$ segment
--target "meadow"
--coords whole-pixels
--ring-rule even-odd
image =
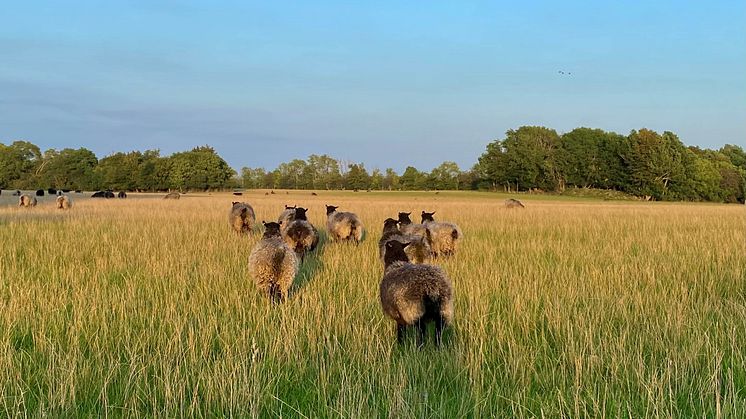
[[[275,220],[285,203],[309,207],[309,221],[325,231],[324,204],[340,205],[340,210],[358,212],[368,231],[360,246],[326,242],[305,261],[288,302],[274,306],[257,293],[247,270],[248,254],[261,235],[237,236],[226,221],[233,195],[188,194],[175,202],[133,193],[127,200],[76,199],[70,211],[55,210],[48,197],[34,209],[0,206],[0,416],[78,416],[177,417],[181,416],[422,418],[489,417],[741,417],[746,416],[746,215],[744,205],[620,202],[524,196],[525,210],[508,210],[502,206],[503,195],[471,192],[413,193],[294,192],[269,195],[256,191],[239,198],[254,206],[258,220]],[[394,322],[382,315],[377,291],[383,270],[376,248],[383,220],[405,210],[418,214],[423,210],[437,211],[435,219],[459,223],[466,237],[455,257],[436,261],[451,276],[455,291],[455,323],[444,334],[445,348],[396,346]],[[3,203],[16,201],[3,191]]]

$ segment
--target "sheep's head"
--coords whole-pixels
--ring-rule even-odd
[[[398,231],[398,220],[396,220],[392,218],[387,218],[384,222],[383,232],[394,231]]]
[[[404,212],[399,212],[398,215],[398,220],[400,224],[404,225],[411,224],[412,222],[409,216],[411,212],[406,213]]]
[[[307,220],[307,218],[306,214],[308,210],[307,208],[297,207],[296,206],[294,213],[294,220]]]
[[[326,205],[326,214],[329,215],[333,213],[339,208],[338,206]]]
[[[401,261],[404,262],[409,262],[409,259],[404,250],[411,243],[403,243],[396,240],[391,240],[386,243],[385,246],[384,263],[386,267],[395,262]]]
[[[422,211],[421,215],[422,223],[429,222],[433,222],[435,221],[433,217],[433,216],[435,213],[436,212],[429,213]]]
[[[268,222],[262,221],[263,224],[265,228],[265,231],[263,237],[267,238],[272,237],[279,237],[280,235],[280,227],[282,223],[280,222]]]

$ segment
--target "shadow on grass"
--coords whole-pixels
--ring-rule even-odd
[[[300,268],[295,280],[293,294],[299,293],[302,289],[310,283],[315,274],[323,268],[322,256],[325,250],[325,247],[329,239],[327,233],[324,231],[318,231],[319,237],[319,241],[317,247],[312,251],[306,253],[301,263]]]

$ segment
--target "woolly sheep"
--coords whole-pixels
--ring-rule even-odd
[[[432,256],[431,249],[427,237],[427,230],[425,237],[410,235],[406,235],[400,232],[398,226],[398,221],[388,217],[384,222],[382,237],[379,241],[379,255],[382,262],[384,261],[385,249],[386,243],[392,240],[411,243],[405,248],[405,252],[412,263],[419,264],[428,262]]]
[[[229,214],[229,223],[234,230],[239,233],[246,233],[250,232],[256,219],[254,210],[248,203],[240,202],[232,202],[232,207]]]
[[[31,207],[35,207],[37,204],[37,199],[36,197],[25,194],[24,194],[20,196],[19,201],[19,206],[27,208]]]
[[[504,201],[504,204],[506,208],[524,208],[524,206],[521,201],[515,199],[509,198]]]
[[[385,272],[380,285],[380,300],[384,313],[396,321],[397,341],[403,343],[404,334],[407,327],[416,325],[418,330],[418,346],[423,346],[426,328],[429,322],[435,322],[435,337],[437,346],[441,346],[443,329],[452,322],[454,314],[452,285],[450,280],[441,268],[433,265],[423,264],[418,265],[410,263],[404,249],[410,245],[394,240],[386,243],[385,260]]]
[[[298,272],[299,267],[298,260],[294,251],[290,249],[281,236],[279,223],[271,222],[263,222],[265,229],[262,239],[255,245],[249,257],[249,271],[261,293],[268,295],[272,302],[281,302],[287,299],[289,291]]]
[[[399,228],[402,233],[411,235],[415,235],[424,237],[426,233],[426,227],[422,224],[414,224],[411,220],[409,216],[411,212],[406,213],[404,212],[399,212],[398,214]]]
[[[278,223],[281,224],[281,232],[285,233],[285,231],[289,226],[289,224],[293,221],[293,217],[295,212],[296,206],[291,206],[285,205],[285,209],[283,210],[278,218]]]
[[[337,241],[346,240],[353,240],[358,243],[359,243],[362,237],[364,227],[362,222],[356,214],[349,212],[337,212],[338,206],[326,205],[327,223],[328,230],[332,239]]]
[[[423,210],[421,214],[423,226],[424,224],[430,233],[430,242],[433,253],[436,257],[440,255],[449,256],[455,253],[461,238],[464,236],[461,230],[456,224],[444,222],[436,222],[433,217],[436,212],[428,213]]]
[[[56,198],[56,208],[59,209],[70,209],[72,206],[72,201],[70,197],[66,195],[61,195]]]
[[[293,249],[300,257],[302,261],[306,252],[315,250],[319,240],[319,235],[316,229],[307,219],[306,212],[308,211],[306,208],[296,207],[293,217],[293,221],[290,222],[288,228],[282,232],[285,241],[291,249]]]
[[[171,192],[164,196],[164,199],[176,199],[176,200],[180,199],[180,193],[178,192]]]

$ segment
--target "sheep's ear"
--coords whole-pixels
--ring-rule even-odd
[[[282,225],[282,221],[278,221],[278,225]]]
[[[235,205],[237,202],[236,201],[232,201],[232,205]]]
[[[267,225],[266,221],[263,220],[262,223],[265,227]]]
[[[406,242],[408,243],[404,243],[403,242],[402,247],[405,248],[411,244],[413,243],[410,242]]]
[[[407,216],[411,215],[411,212],[409,212],[404,214],[408,215]]]

